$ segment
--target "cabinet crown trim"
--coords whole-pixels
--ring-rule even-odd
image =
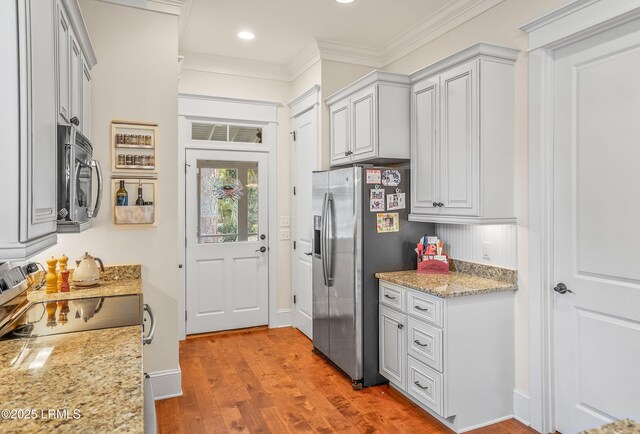
[[[97,60],[86,25],[80,8],[77,0],[62,0],[62,4],[64,5],[76,37],[89,69],[93,68],[97,62]]]
[[[408,75],[412,83],[436,74],[477,57],[490,57],[495,59],[499,59],[504,61],[515,62],[521,50],[480,42],[464,49],[452,55],[414,72]]]
[[[374,83],[391,83],[397,85],[406,85],[408,88],[411,82],[408,76],[404,74],[392,73],[383,71],[375,70],[347,86],[329,96],[324,100],[328,106]]]

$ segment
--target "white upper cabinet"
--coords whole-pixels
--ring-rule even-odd
[[[451,57],[412,74],[411,117],[411,213],[408,219],[415,221],[480,224],[515,223],[514,194],[514,65],[518,50],[485,44],[477,44]]]
[[[72,115],[84,117],[85,94],[71,92],[71,85],[83,88],[83,55],[87,58],[88,69],[95,64],[95,58],[77,2],[69,0],[26,0],[0,2],[0,54],[5,62],[0,74],[0,116],[4,126],[4,139],[0,145],[0,171],[3,175],[5,187],[0,193],[4,211],[0,234],[0,261],[27,259],[57,242],[57,124],[67,124]]]
[[[70,101],[71,103],[70,93],[70,26],[68,17],[64,7],[59,2],[56,8],[57,20],[57,50],[58,58],[57,60],[58,72],[57,76],[58,80],[58,110],[60,123],[68,123],[70,116]]]
[[[90,103],[91,99],[90,70],[96,62],[95,57],[88,34],[76,3],[68,0],[57,0],[57,7],[58,23],[57,34],[58,106],[58,123],[68,125],[74,123],[84,135],[90,138]]]
[[[331,135],[331,165],[335,166],[359,162],[371,162],[386,163],[407,160],[410,155],[409,111],[410,97],[410,79],[405,75],[375,71],[325,99],[330,111]]]

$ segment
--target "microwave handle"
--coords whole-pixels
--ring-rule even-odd
[[[103,180],[101,168],[100,163],[96,160],[91,160],[91,167],[96,169],[96,173],[98,184],[98,189],[96,198],[96,202],[93,210],[88,217],[95,218],[98,214],[100,207],[102,197],[103,189]]]

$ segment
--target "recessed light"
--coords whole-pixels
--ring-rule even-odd
[[[252,32],[248,31],[240,31],[237,36],[242,39],[247,40],[251,40],[255,38],[255,36]]]
[[[339,3],[344,3],[342,4],[351,3],[355,0],[335,0]]]

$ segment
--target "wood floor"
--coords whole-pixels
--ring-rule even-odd
[[[451,433],[448,429],[397,392],[385,385],[354,391],[349,380],[321,357],[311,352],[312,344],[304,335],[292,328],[263,329],[213,334],[190,338],[180,343],[180,361],[182,372],[183,396],[156,402],[160,433],[289,433]],[[536,432],[514,420],[510,420],[473,432],[477,434],[514,434]]]

